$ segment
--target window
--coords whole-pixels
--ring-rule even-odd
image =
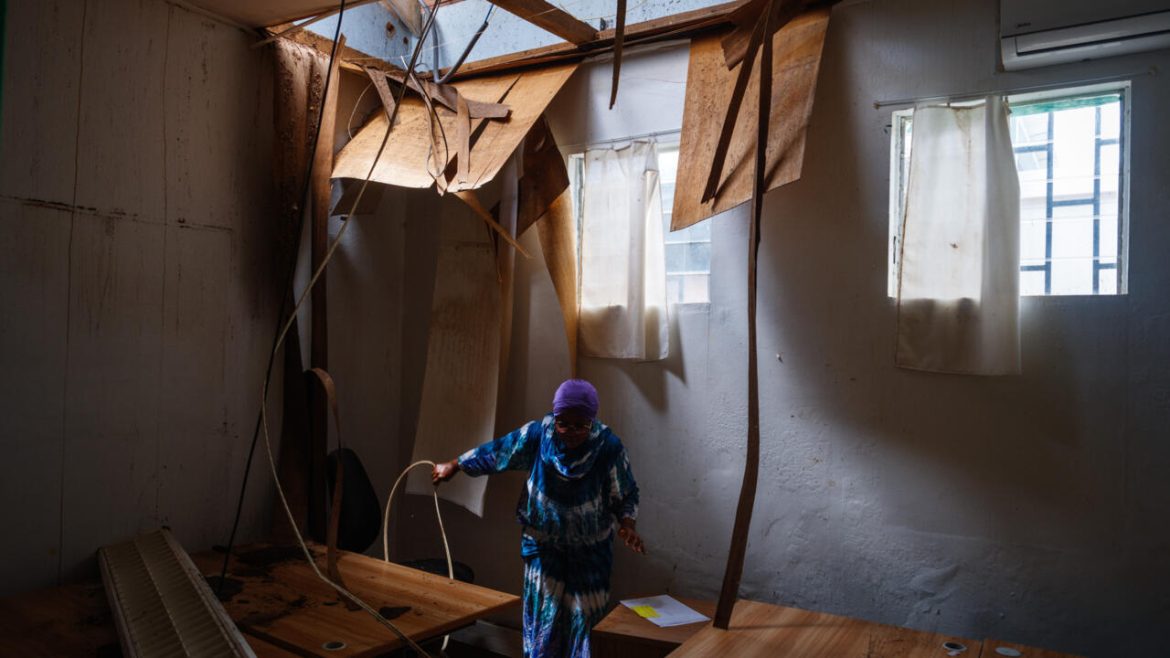
[[[663,143],[660,139],[658,146],[659,179],[663,217],[668,302],[672,304],[681,303],[708,303],[711,253],[711,230],[709,221],[704,221],[682,230],[671,232],[670,228],[679,154],[678,143]],[[573,190],[574,207],[579,226],[582,205],[583,153],[569,155],[569,169]]]
[[[1126,222],[1128,111],[1128,84],[1009,96],[1011,137],[1020,180],[1021,228],[1020,295],[1113,295],[1125,293]],[[890,230],[889,245],[890,261],[889,295],[896,296],[902,216],[912,144],[912,110],[894,112],[892,124]]]

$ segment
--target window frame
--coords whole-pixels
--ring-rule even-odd
[[[1053,201],[1053,144],[1050,138],[1046,145],[1031,150],[1047,153],[1046,246],[1045,263],[1038,265],[1025,265],[1021,256],[1020,271],[1045,271],[1045,293],[1021,293],[1021,297],[1048,298],[1091,297],[1114,297],[1127,295],[1130,227],[1129,206],[1131,118],[1131,80],[1119,80],[1102,83],[1006,95],[1009,107],[1054,102],[1114,93],[1119,95],[1119,131],[1115,140],[1118,148],[1117,243],[1116,264],[1102,265],[1100,261],[1106,259],[1099,253],[1100,207],[1100,172],[1101,150],[1115,139],[1101,139],[1099,123],[1094,144],[1095,171],[1094,190],[1094,235],[1093,293],[1052,293],[1052,208],[1072,204]],[[913,107],[894,111],[888,129],[891,141],[889,167],[889,201],[887,257],[887,295],[896,299],[899,268],[901,263],[900,245],[908,169],[908,154],[906,150],[906,133],[911,124]],[[1116,269],[1116,291],[1112,293],[1099,293],[1099,272],[1106,269]],[[1013,150],[1017,155],[1022,152],[1013,142]],[[1079,205],[1085,205],[1083,201],[1075,201]],[[1050,120],[1049,135],[1052,129]]]
[[[681,131],[672,131],[652,135],[594,142],[584,145],[575,145],[564,153],[567,168],[569,172],[574,221],[577,234],[578,262],[578,287],[581,281],[581,262],[580,253],[583,225],[582,219],[584,186],[580,183],[584,178],[584,152],[590,149],[619,145],[630,142],[647,140],[655,142],[660,151],[664,149],[680,151]],[[711,268],[710,263],[706,271],[667,272],[668,282],[671,276],[680,277],[702,275],[707,276],[707,295],[704,301],[680,301],[668,300],[668,306],[677,306],[706,307],[711,303],[710,286]],[[663,235],[664,241],[664,250],[670,245],[699,243],[713,244],[713,239],[704,240],[670,241],[670,228],[664,225]],[[712,246],[710,254],[713,258],[714,251]],[[667,211],[664,205],[664,220]]]

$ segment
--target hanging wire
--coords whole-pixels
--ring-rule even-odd
[[[252,464],[260,433],[262,420],[262,411],[257,417],[249,450],[231,531],[224,555],[224,559],[219,580],[216,587],[216,594],[220,595],[225,580],[229,562],[237,534]],[[326,105],[324,96],[330,85],[346,3],[346,0],[340,0],[337,23],[334,34],[333,43],[329,58],[326,78],[315,129],[308,153],[315,153],[319,139]],[[280,330],[280,318],[284,315],[287,298],[282,292],[280,308],[277,315],[278,320],[271,350],[267,364],[265,379],[271,378]],[[308,194],[313,170],[314,158],[310,157],[307,164],[303,184],[297,199],[303,203]],[[291,288],[295,275],[297,258],[294,251],[282,291]],[[305,214],[302,210],[297,232],[298,240],[304,229]]]

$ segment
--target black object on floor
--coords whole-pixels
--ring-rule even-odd
[[[346,448],[330,452],[326,472],[329,497],[332,498],[335,482],[337,460],[341,460],[343,471],[342,497],[338,528],[338,548],[347,551],[362,553],[372,545],[380,532],[382,517],[380,503],[363,465],[354,451]]]

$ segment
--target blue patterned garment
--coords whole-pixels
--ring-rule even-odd
[[[556,432],[552,414],[459,456],[460,469],[473,476],[516,470],[530,471],[517,507],[517,518],[522,525],[521,554],[526,566],[523,596],[524,652],[526,658],[588,658],[590,654],[589,632],[603,616],[608,601],[615,522],[625,518],[636,519],[639,495],[626,452],[619,438],[603,423],[594,420],[588,439],[578,448],[569,451]]]

